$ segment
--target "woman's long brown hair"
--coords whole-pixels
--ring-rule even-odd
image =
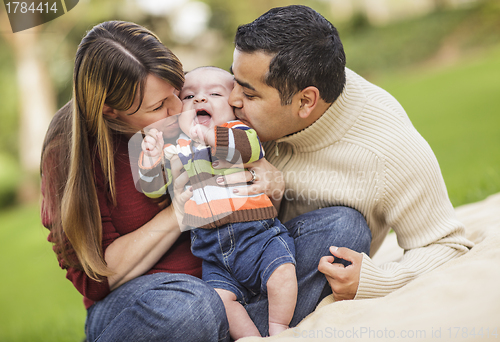
[[[74,267],[84,270],[88,276],[97,281],[110,274],[105,261],[102,249],[102,226],[94,172],[95,162],[99,163],[111,202],[116,205],[113,133],[130,133],[133,129],[122,122],[103,114],[104,104],[118,110],[130,110],[138,91],[142,103],[146,77],[152,73],[180,90],[184,81],[182,65],[175,55],[161,43],[157,36],[143,27],[129,22],[111,21],[96,25],[83,39],[76,53],[73,80],[73,99],[56,113],[47,132],[42,152],[41,171],[44,190],[44,205],[42,209],[49,221],[52,239],[56,246],[56,250],[66,267]]]

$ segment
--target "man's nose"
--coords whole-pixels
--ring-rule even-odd
[[[235,81],[235,84],[231,92],[229,97],[228,102],[230,106],[238,108],[242,108],[242,105],[241,96],[237,89],[238,85],[239,86]]]

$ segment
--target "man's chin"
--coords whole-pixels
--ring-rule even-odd
[[[249,126],[251,126],[249,121],[242,117],[240,117],[236,115],[237,120],[238,120]]]

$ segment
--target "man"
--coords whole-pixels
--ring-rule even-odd
[[[400,104],[390,95],[345,67],[346,58],[336,28],[318,13],[306,6],[289,6],[272,9],[251,23],[239,27],[236,35],[232,69],[236,83],[229,100],[238,118],[256,130],[265,144],[267,160],[284,173],[286,185],[279,218],[284,222],[302,222],[302,227],[318,227],[315,219],[322,209],[342,206],[356,209],[362,214],[371,232],[372,238],[369,254],[356,252],[350,248],[329,248],[333,256],[352,262],[350,266],[331,262],[335,259],[328,253],[319,261],[318,269],[326,276],[336,300],[370,298],[383,296],[403,286],[419,275],[432,270],[446,262],[467,252],[473,244],[464,237],[464,227],[456,218],[436,159],[430,147],[415,129]],[[400,246],[406,251],[400,262],[376,266],[370,258],[378,249],[391,228],[396,232]],[[311,244],[308,250],[312,253],[317,247]],[[343,220],[347,225],[352,218],[346,216]]]

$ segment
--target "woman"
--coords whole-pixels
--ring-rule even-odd
[[[177,95],[184,82],[182,64],[159,40],[154,34],[139,25],[124,22],[110,21],[96,26],[83,38],[76,55],[73,83],[73,99],[56,114],[49,128],[44,142],[41,165],[43,201],[42,206],[42,222],[50,230],[49,241],[53,242],[61,267],[67,270],[67,277],[84,297],[84,303],[87,309],[86,332],[87,340],[141,341],[220,341],[229,339],[227,320],[222,302],[214,290],[201,281],[201,262],[191,255],[189,236],[181,233],[175,213],[190,196],[190,191],[182,191],[188,177],[180,173],[182,166],[179,161],[173,161],[175,201],[154,202],[135,189],[129,156],[127,142],[132,133],[161,120],[165,120],[181,111],[181,103]],[[175,119],[163,130],[165,138],[174,138],[179,134]]]

